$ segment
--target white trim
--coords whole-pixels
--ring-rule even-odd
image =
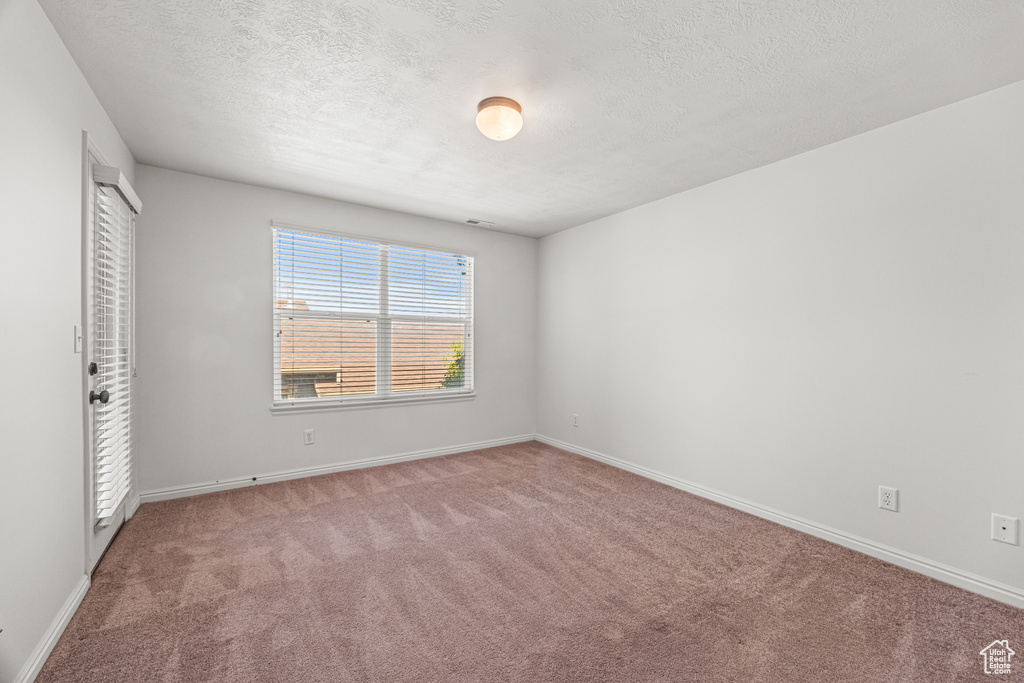
[[[141,492],[141,502],[146,503],[191,496],[238,488],[278,482],[350,470],[428,458],[535,440],[535,435],[527,434],[512,437],[439,448],[410,452],[388,456],[382,456],[315,467],[290,470],[261,475],[221,480],[192,485],[158,489]]]
[[[141,504],[141,498],[134,486],[130,491],[125,514],[125,520],[130,519],[138,509]]]
[[[1024,590],[1005,584],[882,544],[709,488],[642,466],[582,447],[538,434],[536,440],[555,447],[623,469],[730,507],[837,544],[961,588],[1024,609]]]
[[[392,356],[393,326],[389,315],[390,311],[390,274],[389,270],[390,252],[390,245],[381,245],[378,249],[378,314],[376,318],[376,376],[375,397],[386,400],[391,398],[392,390]]]
[[[14,681],[18,683],[31,683],[37,676],[90,588],[91,583],[88,575],[83,574],[46,632]]]
[[[362,399],[351,398],[345,399],[294,399],[290,401],[271,404],[270,409],[273,414],[284,414],[300,412],[330,411],[363,408],[370,408],[401,405],[409,405],[473,400],[477,397],[475,392],[462,392],[454,389],[449,393],[441,393],[445,390],[438,390],[431,392],[409,392],[408,397],[394,398],[395,394],[389,394],[392,398],[382,398],[378,395]]]

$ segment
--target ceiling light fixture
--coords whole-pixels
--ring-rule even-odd
[[[516,101],[506,97],[486,97],[478,105],[478,113],[476,117],[476,124],[479,130],[487,137],[493,140],[502,141],[512,138],[521,130],[523,123],[521,112],[521,107]]]

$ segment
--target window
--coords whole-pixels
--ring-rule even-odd
[[[281,408],[358,404],[452,398],[473,393],[472,350],[473,259],[470,255],[273,225],[274,258],[274,406]]]

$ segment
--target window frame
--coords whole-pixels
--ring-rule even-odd
[[[271,378],[271,412],[276,413],[326,411],[467,400],[475,400],[475,253],[471,251],[385,239],[321,228],[316,228],[271,220],[271,297],[273,374]],[[378,309],[377,313],[315,312],[298,309],[281,309],[276,306],[279,297],[277,267],[278,255],[276,234],[278,230],[299,232],[334,239],[355,241],[381,247],[378,280]],[[376,386],[374,394],[355,394],[348,396],[304,398],[282,398],[280,394],[281,356],[281,319],[295,317],[322,320],[373,320],[376,324]],[[389,310],[389,263],[390,251],[387,247],[406,248],[462,257],[468,261],[469,283],[466,299],[467,313],[465,317],[393,314]],[[392,356],[391,331],[395,322],[446,322],[466,324],[465,347],[464,386],[459,388],[393,392],[391,388]]]

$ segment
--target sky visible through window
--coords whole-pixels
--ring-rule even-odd
[[[283,309],[306,304],[310,311],[346,315],[379,314],[381,249],[388,249],[389,314],[464,318],[468,313],[467,297],[469,285],[467,257],[402,246],[383,246],[348,238],[325,236],[278,228],[276,232],[277,260],[277,305]]]

